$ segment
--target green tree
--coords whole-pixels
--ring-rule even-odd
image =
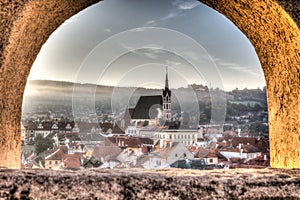
[[[45,139],[42,135],[38,134],[35,138],[35,151],[37,154],[41,153],[49,148],[52,148],[53,146],[54,140],[52,138],[48,137],[45,137]]]

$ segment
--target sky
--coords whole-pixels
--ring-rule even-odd
[[[249,41],[238,28],[223,15],[199,2],[190,0],[154,0],[150,1],[144,0],[105,0],[84,10],[67,20],[52,34],[42,48],[33,65],[28,79],[58,80],[74,82],[118,86],[135,86],[153,88],[160,88],[164,86],[166,66],[168,66],[169,76],[169,84],[171,88],[185,87],[189,84],[202,84],[223,89],[227,91],[237,88],[256,88],[265,86],[264,76],[260,63],[253,47]]]

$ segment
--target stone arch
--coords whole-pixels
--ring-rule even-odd
[[[270,133],[271,166],[275,168],[300,168],[300,142],[299,95],[300,91],[299,86],[300,41],[299,20],[299,6],[296,1],[282,0],[199,0],[226,16],[243,32],[253,45],[260,60],[266,80],[268,101]],[[0,47],[0,115],[0,167],[20,168],[20,149],[21,143],[20,124],[23,93],[31,67],[39,51],[50,35],[54,31],[67,19],[87,7],[100,0],[72,0],[68,1],[58,0],[41,1],[37,0],[5,0],[1,2],[0,13],[1,42]]]

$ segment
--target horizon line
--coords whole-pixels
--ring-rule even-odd
[[[96,83],[87,83],[89,82],[83,83],[75,82],[64,80],[60,80],[42,79],[29,79],[26,81],[47,81],[58,82],[62,82],[74,84],[88,85],[92,85],[108,87],[117,87],[132,88],[136,88],[153,89],[163,89],[163,87],[159,88],[146,87],[128,86],[121,86],[107,85],[103,85]],[[255,88],[251,88],[245,87],[242,89],[238,88],[240,87],[235,87],[234,89],[228,90],[223,89],[223,91],[228,92],[230,92],[237,89],[240,90],[249,89],[247,90],[259,89],[263,90],[264,87],[266,87],[266,85]],[[214,87],[209,88],[209,86],[201,83],[200,84],[194,83],[190,83],[192,84],[189,84],[184,87],[184,86],[176,88],[170,88],[172,89],[189,88],[187,87],[195,84],[196,85],[202,85],[203,87],[207,87],[209,89],[221,89],[217,87],[213,88]]]

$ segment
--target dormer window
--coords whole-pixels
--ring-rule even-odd
[[[43,125],[40,123],[37,128],[39,129],[43,129]]]
[[[72,129],[71,125],[70,124],[66,124],[68,125],[64,128],[67,129]]]
[[[57,124],[53,124],[52,129],[58,129],[58,128]]]

